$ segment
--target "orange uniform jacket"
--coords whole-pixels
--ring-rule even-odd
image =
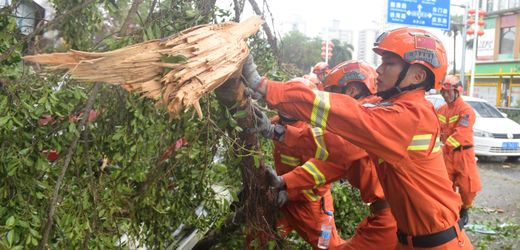
[[[334,212],[333,199],[330,190],[330,185],[323,185],[318,187],[312,187],[304,190],[288,189],[288,202],[280,209],[285,216],[278,220],[278,226],[282,229],[281,234],[286,235],[293,229],[311,245],[314,249],[318,249],[317,247],[322,221],[327,218],[323,210]],[[275,146],[273,154],[275,165],[275,169],[278,175],[289,173],[315,154],[307,154],[305,148],[295,144],[282,143],[276,140],[273,140]],[[334,222],[329,245],[331,249],[337,248],[345,242],[338,234]],[[308,124],[298,121],[286,126],[295,129],[303,129],[308,128]],[[279,118],[275,117],[272,122],[276,122]]]
[[[310,155],[309,161],[287,173],[283,175],[287,188],[290,192],[302,188],[319,185],[317,181],[322,176],[326,184],[345,177],[351,185],[359,189],[363,202],[370,203],[384,199],[384,194],[378,179],[375,167],[373,162],[365,151],[347,141],[339,136],[319,128],[312,128],[308,126],[293,126],[287,125],[283,141],[294,149],[299,147],[301,155]],[[394,250],[397,244],[397,239],[395,235],[397,228],[395,220],[389,208],[382,208],[375,210],[359,224],[354,235],[346,242],[338,246],[338,249],[371,249]]]
[[[309,162],[302,162],[301,166],[293,169],[283,175],[288,190],[300,189],[304,189],[310,186],[321,186],[321,182],[315,182],[323,176],[323,183],[330,183],[342,178],[346,178],[351,185],[359,189],[364,202],[371,203],[378,199],[384,199],[383,190],[377,178],[377,174],[373,163],[365,151],[347,141],[341,137],[327,131],[324,131],[320,128],[286,126],[287,130],[282,141],[293,148],[299,148],[302,155],[312,156],[305,159]]]
[[[278,175],[283,175],[292,172],[297,167],[303,164],[305,161],[314,156],[313,152],[311,152],[303,147],[297,146],[298,142],[296,141],[287,143],[284,139],[284,143],[274,140],[273,139],[274,145],[273,157],[274,159],[275,169]],[[317,201],[330,189],[330,185],[323,185],[315,188],[299,189],[288,189],[288,201]],[[286,126],[293,130],[303,130],[309,126],[306,123],[299,121]],[[273,121],[277,121],[276,117]]]
[[[269,105],[295,118],[308,121],[314,126],[326,129],[344,138],[367,151],[370,155],[377,158],[377,174],[400,230],[407,235],[427,235],[448,229],[456,224],[460,207],[460,196],[452,190],[440,149],[439,126],[431,126],[438,123],[432,104],[424,99],[424,91],[419,90],[404,93],[393,99],[391,103],[384,103],[363,106],[350,97],[344,95],[311,90],[297,82],[280,83],[269,81],[266,98]]]
[[[455,101],[449,104],[445,104],[438,109],[437,114],[441,128],[441,140],[444,145],[443,147],[444,157],[449,176],[455,186],[459,187],[459,191],[462,199],[463,205],[467,207],[471,206],[473,199],[477,192],[481,190],[480,179],[476,164],[473,143],[473,133],[472,129],[475,122],[475,114],[471,106],[464,102],[460,96]]]

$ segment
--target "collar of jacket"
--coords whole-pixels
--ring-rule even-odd
[[[453,102],[449,103],[448,104],[448,105],[450,108],[456,106],[460,105],[461,102],[463,102],[462,97],[459,95]]]
[[[392,102],[393,102],[405,100],[411,100],[424,99],[425,93],[424,89],[417,89],[415,90],[408,91],[402,92],[402,93],[387,100],[385,101]]]

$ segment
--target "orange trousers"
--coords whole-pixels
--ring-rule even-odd
[[[478,171],[475,159],[474,148],[468,149],[446,153],[444,155],[446,165],[449,177],[453,184],[454,191],[458,186],[458,191],[461,197],[463,208],[470,208],[476,195],[481,189],[480,177]]]
[[[390,208],[383,208],[366,218],[359,224],[353,237],[348,240],[337,249],[359,250],[357,249],[366,250],[391,250],[395,249],[398,242],[396,235],[397,228],[395,220],[391,212]]]
[[[321,205],[321,201],[311,202],[302,202],[297,201],[286,203],[281,209],[283,216],[278,222],[278,226],[281,231],[281,235],[285,236],[295,229],[301,237],[311,245],[313,249],[318,249],[317,245],[321,229],[321,224],[328,216],[324,212]],[[329,245],[329,249],[337,249],[339,245],[345,242],[337,233],[334,221]],[[329,189],[323,197],[325,202],[325,209],[329,211],[333,211],[333,200]]]
[[[455,227],[457,231],[457,237],[446,243],[440,246],[429,248],[414,247],[408,244],[409,245],[404,245],[400,243],[397,244],[396,250],[427,250],[425,249],[432,250],[472,250],[474,249],[468,237],[464,231],[460,229],[458,225],[455,226]]]

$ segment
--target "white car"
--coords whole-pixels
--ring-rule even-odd
[[[482,156],[507,156],[509,160],[518,160],[520,157],[520,124],[508,118],[506,114],[503,113],[483,99],[466,96],[462,96],[463,100],[470,105],[474,109],[476,116],[476,120],[473,129],[475,154]],[[430,101],[434,106],[437,109],[446,102],[441,95],[427,95],[426,99]]]

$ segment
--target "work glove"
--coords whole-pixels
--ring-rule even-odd
[[[246,96],[250,97],[255,100],[259,100],[263,98],[263,95],[261,93],[257,92],[254,90],[248,87],[245,87],[244,92],[245,96]]]
[[[280,190],[278,193],[276,203],[277,207],[281,207],[287,202],[288,198],[288,192],[285,190]]]
[[[265,113],[261,111],[258,107],[254,106],[253,105],[254,123],[255,127],[253,128],[248,129],[249,134],[250,133],[259,133],[264,137],[268,139],[272,139],[274,136],[274,127],[275,127],[271,122],[270,120]]]
[[[468,209],[466,208],[461,208],[459,215],[460,219],[462,222],[464,226],[469,222],[469,220]]]
[[[270,186],[277,189],[284,190],[285,192],[285,183],[283,179],[283,177],[277,175],[277,174],[274,169],[267,167],[266,170],[266,174],[268,179],[269,185]]]
[[[260,82],[261,84],[262,78],[259,74],[256,69],[257,67],[253,60],[253,58],[251,54],[249,54],[245,61],[243,65],[242,74],[245,79],[246,83],[247,86],[253,90],[254,90],[258,89]]]

